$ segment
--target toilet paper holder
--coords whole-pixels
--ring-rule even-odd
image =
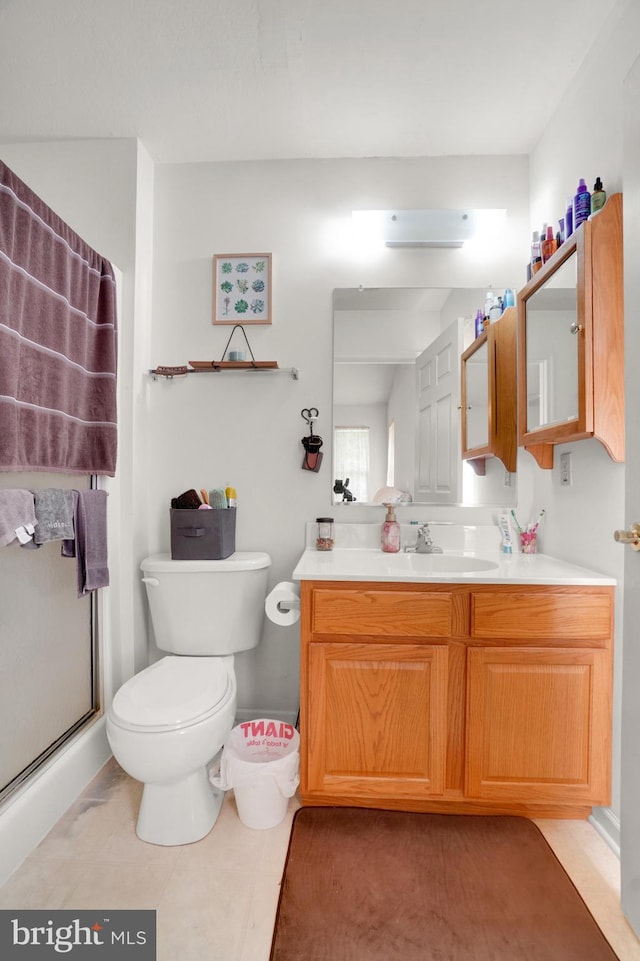
[[[290,598],[284,598],[279,600],[276,605],[277,608],[280,612],[285,613],[291,610],[300,610],[300,597],[292,597]]]
[[[265,613],[270,621],[281,626],[289,626],[294,624],[300,619],[300,598],[296,585],[291,582],[279,582],[265,598]]]

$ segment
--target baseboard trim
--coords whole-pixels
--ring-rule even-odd
[[[264,718],[272,719],[293,725],[296,723],[297,711],[275,711],[266,709],[262,712],[255,710],[237,709],[235,721],[235,725],[249,721]]]
[[[593,809],[588,820],[605,841],[618,858],[620,858],[620,820],[610,807],[597,807]]]

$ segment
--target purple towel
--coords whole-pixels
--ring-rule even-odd
[[[117,342],[116,289],[113,266],[78,235],[0,160],[0,424],[0,469],[4,471],[59,471],[76,474],[115,474],[117,453],[117,398],[116,394]]]
[[[99,490],[74,490],[74,514],[75,540],[63,540],[61,552],[63,556],[76,557],[78,598],[94,590],[109,586],[109,572],[108,567],[106,514],[107,492]]]

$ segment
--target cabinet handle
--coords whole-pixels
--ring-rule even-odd
[[[573,324],[572,322],[570,329],[571,333],[575,335],[583,331],[584,327],[576,322],[574,322]]]
[[[618,542],[624,544],[630,544],[635,551],[640,550],[640,523],[637,522],[631,525],[631,531],[619,530],[614,531],[614,539]]]

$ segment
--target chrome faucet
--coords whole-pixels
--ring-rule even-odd
[[[424,523],[418,527],[416,544],[412,547],[407,547],[405,552],[428,553],[443,553],[442,548],[434,545],[429,525],[428,523]]]

